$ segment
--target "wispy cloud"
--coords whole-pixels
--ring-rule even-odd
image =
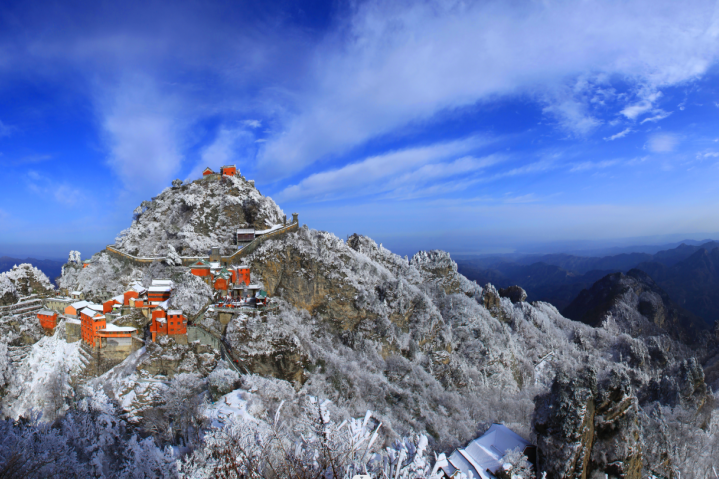
[[[429,181],[478,170],[492,165],[501,160],[494,155],[478,159],[466,154],[488,143],[486,139],[472,137],[467,139],[421,147],[409,148],[367,158],[361,161],[347,165],[341,168],[313,174],[294,185],[285,188],[278,196],[284,200],[310,199],[320,200],[338,196],[361,196],[371,191],[375,193],[390,190],[395,190],[403,186],[411,185],[418,186]]]
[[[638,1],[630,5],[601,2],[548,2],[527,3],[521,9],[500,2],[424,4],[370,2],[360,5],[342,33],[329,36],[313,67],[314,86],[296,97],[292,110],[282,117],[282,127],[269,137],[260,159],[265,167],[288,175],[322,159],[337,156],[377,136],[388,134],[414,122],[430,120],[436,113],[516,94],[544,97],[559,86],[574,90],[582,76],[593,75],[597,78],[625,78],[638,93],[631,97],[612,96],[623,116],[634,122],[655,111],[662,95],[661,88],[690,80],[704,73],[717,56],[719,45],[711,28],[714,8],[711,2],[697,2],[690,8],[668,2],[657,8],[654,2]],[[602,121],[587,105],[603,105],[590,90],[607,89],[595,83],[585,95],[561,95],[545,109],[561,127],[581,136],[590,132]]]
[[[626,136],[633,131],[631,128],[626,128],[626,129],[613,135],[604,138],[605,141],[614,141],[614,140],[622,138]]]
[[[178,169],[183,158],[182,143],[183,123],[178,114],[182,109],[177,99],[163,94],[152,79],[145,77],[135,77],[124,81],[107,91],[102,92],[99,107],[107,145],[110,153],[108,163],[120,179],[127,190],[142,194],[155,193],[159,184],[167,184]]]
[[[666,153],[674,151],[675,148],[679,142],[679,138],[677,135],[670,133],[658,133],[651,136],[650,137],[646,145],[649,150],[656,153]]]
[[[579,172],[591,170],[604,169],[614,166],[620,163],[620,160],[606,160],[595,162],[591,161],[587,161],[575,164],[570,168],[570,172]]]
[[[644,119],[639,123],[642,124],[649,122],[658,122],[658,121],[666,118],[671,115],[672,112],[668,112],[661,110],[655,110],[656,113],[655,116],[649,117]]]
[[[64,181],[60,182],[54,180],[31,169],[27,174],[28,181],[27,185],[30,190],[46,201],[51,199],[57,203],[72,207],[80,205],[84,203],[88,200],[87,196],[77,187]]]

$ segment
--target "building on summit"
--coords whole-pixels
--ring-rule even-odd
[[[222,166],[220,169],[220,175],[223,176],[233,176],[237,174],[238,172],[236,165],[225,165],[227,166]]]

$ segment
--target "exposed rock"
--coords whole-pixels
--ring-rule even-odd
[[[687,344],[694,344],[702,341],[708,326],[703,320],[673,303],[665,292],[643,271],[632,269],[627,274],[617,273],[607,275],[587,290],[583,290],[579,295],[563,312],[567,317],[597,327],[610,316],[621,330],[635,337],[656,335],[666,333]]]
[[[210,346],[203,345],[197,342],[186,345],[179,344],[170,336],[161,336],[156,343],[151,341],[146,344],[147,353],[138,364],[137,369],[154,376],[161,375],[170,378],[179,373],[198,373],[205,377],[215,368],[217,362],[220,358],[220,354]]]
[[[527,298],[527,294],[525,290],[519,286],[515,285],[500,289],[498,294],[502,297],[510,299],[514,303],[524,302]]]
[[[576,378],[563,372],[557,374],[550,393],[537,397],[534,424],[538,437],[538,447],[541,452],[540,468],[545,468],[549,477],[558,478],[574,477],[584,479],[592,477],[596,474],[608,474],[635,479],[640,479],[643,465],[637,411],[637,398],[630,395],[630,381],[626,374],[612,370],[606,379],[598,384],[595,372],[591,369],[584,369]]]

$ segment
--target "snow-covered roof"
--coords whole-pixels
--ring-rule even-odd
[[[123,302],[124,300],[124,295],[122,294],[114,297],[109,300],[110,301],[115,300],[113,301]]]
[[[154,286],[171,286],[173,285],[173,281],[169,279],[153,279],[152,282],[151,287]]]
[[[506,453],[516,448],[522,451],[532,444],[502,424],[493,424],[484,435],[472,441],[463,449],[456,449],[448,459],[450,467],[443,467],[444,473],[452,474],[456,468],[469,477],[470,471],[476,478],[489,479],[494,477],[486,472],[495,473],[502,465],[501,460]]]
[[[168,310],[167,313],[169,315],[181,315],[184,313],[180,310]]]
[[[73,291],[69,294],[72,295],[79,295],[84,294],[80,291]]]
[[[73,324],[81,324],[81,321],[73,318],[67,318],[64,320],[68,323]]]
[[[37,312],[37,314],[42,315],[53,315],[57,314],[56,312],[48,309],[43,308]]]
[[[223,166],[221,167],[223,168],[236,168],[236,165],[225,165]]]
[[[242,228],[244,229],[239,229],[237,230],[237,234],[253,234],[255,233],[255,229],[253,228]]]
[[[167,292],[172,291],[172,287],[170,286],[151,286],[148,291],[151,292]]]
[[[78,310],[84,308],[90,304],[88,301],[83,301],[85,300],[77,302],[71,304],[71,308],[72,307],[76,310]]]
[[[84,315],[89,316],[95,320],[103,319],[106,317],[105,316],[92,309],[88,308],[85,308],[79,312],[82,314],[86,314]]]
[[[129,332],[135,331],[138,329],[137,328],[126,326],[117,326],[113,324],[107,324],[105,328],[100,331],[106,331],[111,332],[109,331]]]
[[[206,167],[204,171],[203,169],[203,173],[205,171],[213,171],[210,167]]]
[[[85,307],[99,312],[102,312],[104,309],[103,305],[100,304],[90,303]]]

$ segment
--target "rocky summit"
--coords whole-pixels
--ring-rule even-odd
[[[110,247],[82,263],[73,254],[57,284],[61,291],[99,305],[107,334],[132,330],[131,348],[106,355],[101,337],[97,346],[71,341],[73,324],[81,323],[65,308],[53,333],[34,336],[25,350],[6,354],[2,401],[4,415],[17,419],[39,408],[69,431],[71,417],[100,417],[114,428],[108,443],[116,447],[111,462],[119,467],[131,459],[127,441],[144,441],[142,449],[156,455],[158,475],[207,473],[208,462],[230,439],[242,442],[252,452],[265,440],[288,441],[301,449],[317,430],[305,418],[319,411],[327,428],[349,423],[359,437],[366,433],[371,467],[394,467],[402,450],[401,477],[442,477],[441,460],[500,422],[536,447],[530,474],[552,478],[641,477],[702,477],[718,444],[719,415],[714,394],[706,382],[704,367],[716,368],[716,342],[698,319],[673,303],[647,275],[635,270],[609,275],[581,293],[563,315],[549,302],[527,302],[527,293],[517,285],[501,289],[467,280],[446,251],[422,251],[409,258],[398,256],[366,236],[355,234],[346,239],[298,224],[290,228],[282,210],[240,174],[210,177],[171,187],[135,210],[133,222]],[[38,278],[5,287],[4,295],[11,299],[49,288]],[[237,229],[279,232],[243,245],[237,242]],[[162,332],[175,315],[186,332]],[[183,449],[180,458],[160,452],[170,446]],[[101,447],[85,453],[88,459],[104,453]],[[166,295],[146,307],[153,295]],[[247,270],[247,282],[235,278]],[[70,309],[79,298],[66,300]]]

